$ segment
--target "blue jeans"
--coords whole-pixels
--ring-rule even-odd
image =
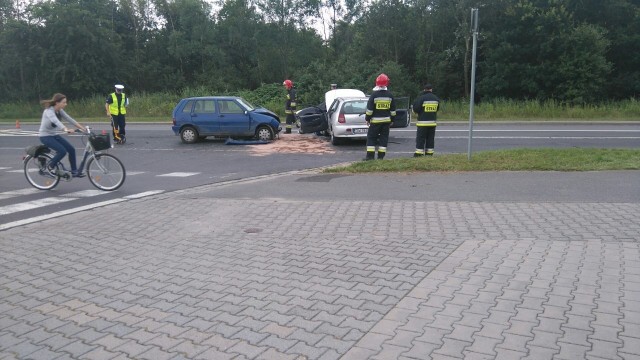
[[[53,167],[61,161],[64,157],[68,153],[72,172],[76,172],[77,170],[75,149],[66,139],[59,135],[52,136],[44,136],[39,138],[42,143],[55,151],[55,155],[50,162],[50,167]]]

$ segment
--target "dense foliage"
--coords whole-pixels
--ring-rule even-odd
[[[480,8],[480,31],[478,45],[477,90],[482,99],[525,99],[552,100],[570,104],[580,104],[637,97],[640,92],[640,7],[636,0],[372,0],[220,0],[216,3],[202,0],[0,0],[0,102],[37,101],[59,91],[76,98],[85,98],[108,93],[116,82],[125,84],[129,93],[181,92],[185,89],[202,88],[220,94],[256,91],[259,97],[281,96],[278,85],[287,77],[294,81],[304,104],[316,104],[331,83],[369,91],[377,74],[384,71],[391,77],[391,89],[398,95],[415,95],[426,80],[433,83],[438,94],[443,98],[458,99],[467,97],[470,90],[471,57],[470,8]]]

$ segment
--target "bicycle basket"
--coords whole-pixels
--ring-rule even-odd
[[[89,138],[89,140],[94,150],[99,151],[109,149],[111,148],[111,144],[109,135],[99,135],[91,134]]]

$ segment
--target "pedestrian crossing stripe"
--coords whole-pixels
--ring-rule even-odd
[[[172,172],[174,173],[170,173],[158,175],[156,176],[160,177],[186,177],[193,176],[201,173],[197,172]]]
[[[113,199],[86,205],[30,218],[20,220],[4,224],[0,224],[0,231],[45,220],[105,206],[162,193],[166,190],[154,190],[141,193],[129,195],[121,198]],[[79,197],[62,197],[49,198],[0,207],[0,215],[5,215],[15,212],[29,210],[50,205],[57,204],[79,199]],[[28,195],[28,191],[19,190],[0,193],[0,198],[5,195],[11,196]],[[76,196],[81,195],[89,195],[84,191],[76,192]],[[107,194],[104,192],[100,191],[99,194]]]
[[[54,198],[47,198],[9,205],[0,207],[0,215],[6,215],[18,212],[30,210],[46,206],[57,204],[74,200],[76,198],[68,198],[56,197]]]
[[[38,136],[39,132],[39,131],[26,130],[16,129],[2,129],[4,130],[0,130],[0,136]]]

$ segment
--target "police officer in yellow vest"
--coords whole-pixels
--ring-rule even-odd
[[[113,131],[113,137],[115,143],[123,144],[126,140],[125,134],[126,134],[125,128],[126,124],[125,116],[126,114],[126,108],[129,104],[129,99],[123,91],[124,86],[120,84],[115,84],[115,92],[109,94],[106,100],[105,108],[108,116],[111,120]]]
[[[434,90],[431,84],[426,84],[423,91],[413,103],[413,111],[418,114],[416,140],[416,149],[413,157],[420,157],[426,155],[431,156],[434,152],[434,142],[437,123],[437,113],[439,109],[441,100],[431,92]]]

